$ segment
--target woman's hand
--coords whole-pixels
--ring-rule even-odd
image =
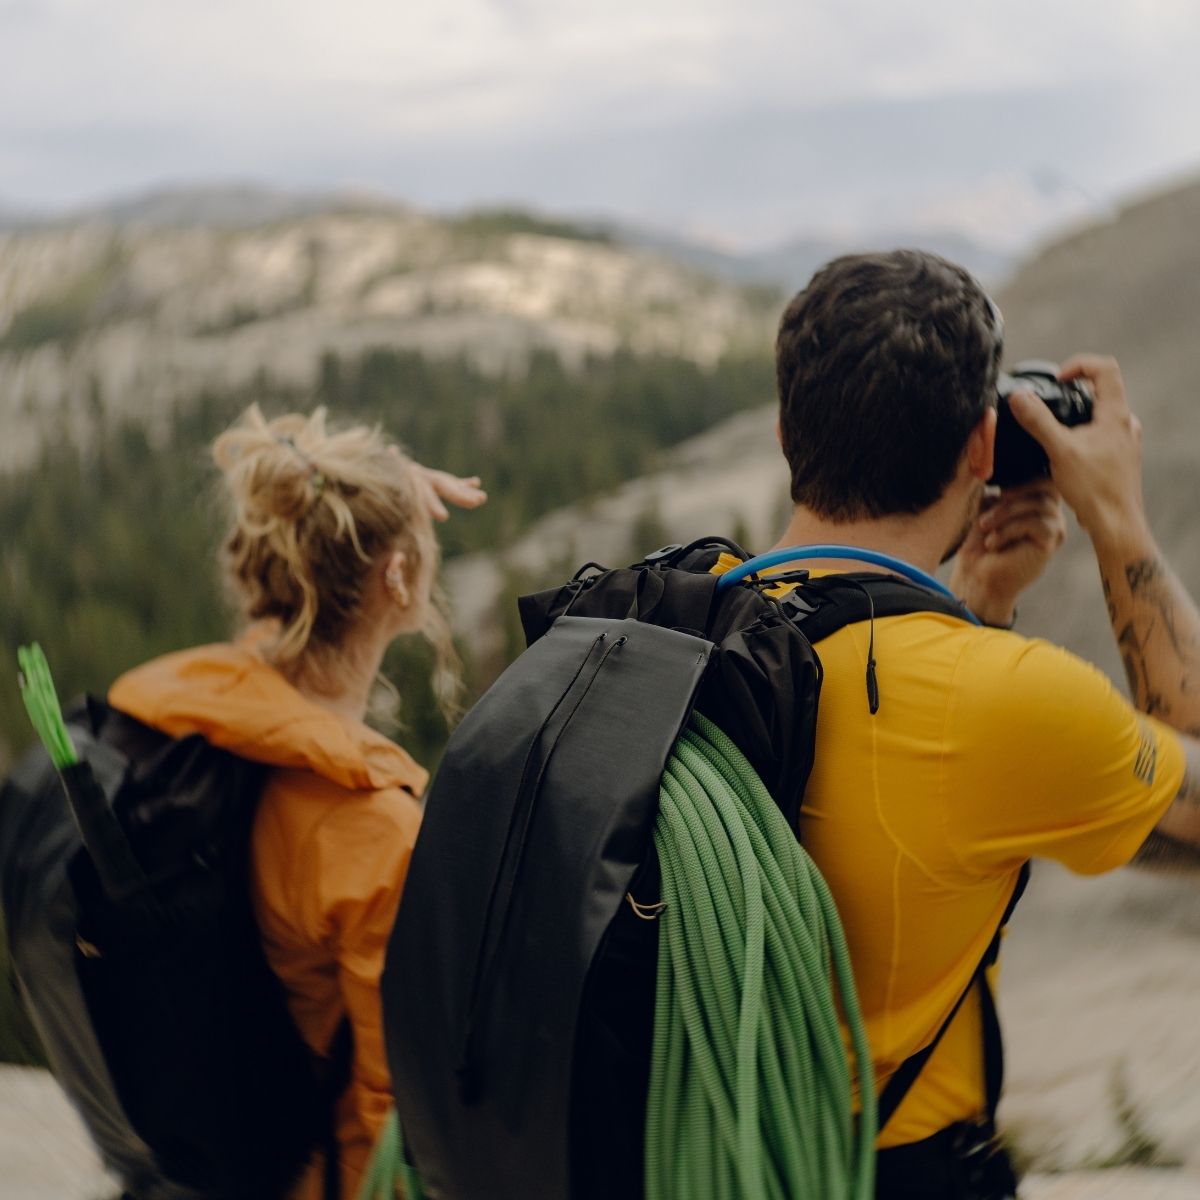
[[[427,510],[432,519],[445,522],[449,516],[448,505],[468,510],[478,508],[488,500],[487,494],[481,487],[480,476],[458,477],[447,472],[415,464],[427,490]]]

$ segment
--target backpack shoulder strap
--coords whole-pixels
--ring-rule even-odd
[[[781,604],[810,641],[815,644],[848,625],[872,619],[921,612],[940,613],[969,622],[970,617],[963,603],[899,576],[867,572],[853,572],[806,579],[781,600]]]
[[[972,619],[962,603],[913,581],[893,575],[860,572],[822,576],[804,581],[780,602],[812,643],[816,643],[848,625],[867,620],[919,612],[940,613],[966,621]],[[878,1099],[878,1129],[882,1131],[916,1081],[973,988],[978,984],[981,990],[987,1121],[993,1125],[1003,1083],[1003,1049],[1001,1032],[987,973],[998,957],[1003,932],[1027,885],[1030,867],[1023,864],[1011,896],[992,939],[961,995],[930,1042],[900,1065]]]
[[[987,1118],[988,1124],[993,1126],[1003,1084],[1003,1043],[995,1004],[987,974],[988,969],[997,961],[1004,931],[1027,886],[1030,874],[1030,863],[1022,865],[1012,894],[990,943],[969,981],[948,1015],[930,1042],[903,1062],[889,1080],[878,1099],[878,1131],[882,1131],[909,1092],[976,984],[980,985],[983,1023],[983,1040]]]

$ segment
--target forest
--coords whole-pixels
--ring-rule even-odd
[[[230,625],[214,561],[225,518],[206,450],[213,437],[256,400],[269,415],[324,403],[337,421],[379,423],[422,461],[454,472],[482,474],[491,497],[484,509],[452,519],[441,531],[444,555],[501,548],[539,516],[564,504],[595,495],[654,468],[660,452],[742,408],[763,403],[772,393],[771,363],[764,359],[725,359],[709,370],[685,360],[617,355],[569,372],[552,354],[534,356],[525,372],[497,377],[482,374],[463,359],[433,361],[412,353],[375,350],[354,361],[326,355],[312,389],[304,393],[275,388],[267,378],[238,393],[204,395],[156,422],[106,420],[103,397],[94,397],[87,445],[65,428],[27,469],[0,478],[0,657],[13,664],[16,646],[36,638],[45,646],[64,697],[104,688],[120,671],[154,654],[227,635]],[[425,762],[435,759],[446,732],[404,663],[418,650],[408,649],[393,664],[404,699],[405,742]],[[0,765],[30,742],[31,732],[15,686],[0,688]]]

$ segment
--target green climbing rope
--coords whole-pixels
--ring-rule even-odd
[[[875,1096],[870,1054],[856,998],[843,932],[827,887],[752,768],[730,740],[710,722],[697,714],[678,743],[663,777],[655,836],[663,884],[654,1045],[647,1113],[645,1175],[647,1199],[868,1200],[874,1193]],[[854,1090],[834,992],[835,981],[858,1069],[863,1111],[854,1116]]]
[[[19,685],[26,708],[34,727],[57,769],[62,770],[78,762],[77,754],[62,717],[61,709],[46,658],[39,644],[18,648]]]
[[[419,1178],[409,1160],[397,1112],[393,1107],[375,1147],[356,1200],[425,1200],[425,1195]]]
[[[753,769],[729,738],[704,717],[695,714],[666,764],[655,835],[663,885],[653,1055],[646,1120],[645,1200],[869,1200],[874,1194],[876,1107],[871,1059],[856,996],[843,931],[827,887]],[[359,1200],[424,1200],[420,1182],[408,1159],[394,1110],[373,1157]],[[862,1111],[854,1117],[854,1089],[835,995],[839,995],[858,1071]]]

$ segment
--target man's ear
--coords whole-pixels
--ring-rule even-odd
[[[994,461],[997,421],[997,411],[995,407],[988,406],[969,436],[966,449],[966,455],[971,475],[985,483],[994,473]]]

